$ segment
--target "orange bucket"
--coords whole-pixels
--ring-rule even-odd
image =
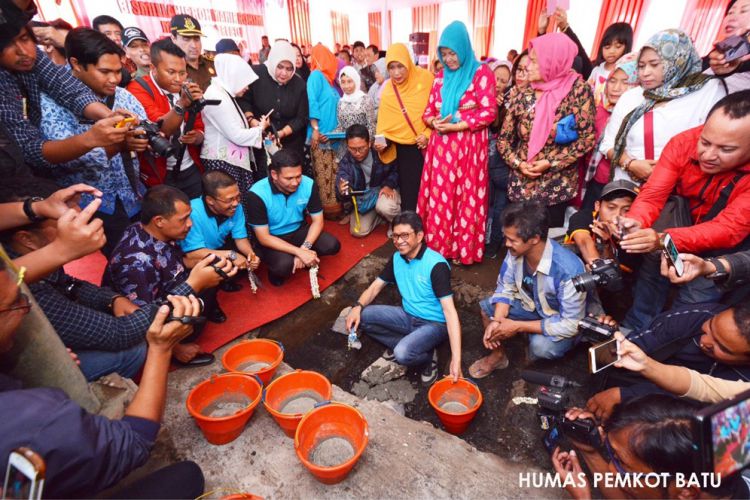
[[[284,356],[284,349],[281,343],[272,340],[262,339],[252,339],[240,342],[226,351],[222,357],[222,364],[227,371],[257,375],[261,380],[263,384],[268,384],[273,377],[276,370],[282,361]],[[257,366],[257,369],[252,369],[253,364]]]
[[[295,436],[295,452],[300,460],[316,479],[325,484],[335,484],[344,480],[362,454],[368,443],[368,424],[361,412],[349,405],[326,402],[304,415],[297,428]],[[341,463],[336,463],[338,459],[342,459]]]
[[[186,403],[187,408],[209,443],[219,445],[229,443],[238,437],[251,417],[262,396],[262,385],[259,379],[252,375],[236,373],[228,373],[219,375],[214,375],[209,379],[202,382],[190,391]],[[225,416],[207,416],[202,413],[212,404],[220,404],[219,399],[235,396],[240,398],[240,402],[227,401],[238,406],[249,400],[249,404],[240,410]],[[230,407],[225,411],[231,411]]]
[[[317,402],[328,401],[332,398],[332,387],[330,382],[325,376],[313,371],[296,370],[278,378],[264,389],[264,406],[288,437],[294,438],[297,426],[305,413],[295,413],[281,412],[290,401],[299,398],[307,397]]]
[[[446,430],[453,434],[462,434],[474,418],[483,401],[482,393],[474,382],[461,377],[455,384],[449,376],[434,383],[428,393],[429,402],[437,414]]]

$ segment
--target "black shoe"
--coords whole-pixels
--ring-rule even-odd
[[[389,361],[395,361],[395,355],[392,349],[386,349],[381,356],[384,360]]]
[[[175,359],[175,363],[179,365],[185,367],[194,367],[205,366],[211,364],[215,361],[215,356],[210,353],[198,353],[194,358],[187,362],[182,362]]]
[[[207,314],[207,320],[213,323],[222,323],[226,321],[227,317],[223,310],[217,305],[214,309]]]
[[[270,283],[274,286],[281,286],[284,282],[285,280],[286,279],[275,275],[271,273],[268,274],[268,279]]]
[[[437,352],[434,349],[433,352],[432,359],[423,367],[420,376],[423,385],[428,386],[433,384],[437,380],[438,374]]]
[[[242,290],[242,285],[234,281],[228,281],[224,280],[219,285],[219,289],[225,292],[231,293],[236,292]]]

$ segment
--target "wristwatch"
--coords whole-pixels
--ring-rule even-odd
[[[229,252],[228,259],[233,262],[237,259],[238,255],[236,251],[232,250]]]
[[[303,248],[308,249],[306,250],[311,250],[313,245],[310,241],[305,240],[301,246]]]
[[[716,271],[705,276],[708,279],[714,280],[718,280],[725,279],[728,275],[726,268],[722,262],[717,258],[712,257],[705,260],[707,261],[715,266]]]
[[[357,301],[352,307],[352,309],[356,307],[364,308],[364,306],[361,302]]]
[[[27,217],[32,223],[38,223],[43,221],[47,218],[37,215],[33,210],[32,205],[35,202],[40,202],[44,200],[44,198],[38,197],[31,197],[26,199],[23,203],[23,209],[24,213]]]
[[[185,109],[178,104],[175,104],[173,108],[173,109],[177,115],[182,116],[184,116],[185,112]]]

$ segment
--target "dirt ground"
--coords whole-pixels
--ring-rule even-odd
[[[547,467],[550,461],[541,441],[543,434],[536,414],[537,406],[526,404],[516,405],[510,400],[517,396],[535,397],[538,387],[524,382],[520,377],[521,371],[526,368],[563,376],[581,383],[585,387],[569,391],[572,404],[585,404],[591,382],[587,369],[586,346],[582,344],[562,360],[527,363],[525,359],[526,342],[522,337],[508,341],[507,348],[511,361],[510,367],[477,382],[484,396],[483,406],[465,434],[460,436],[481,451],[491,452],[516,463]],[[313,370],[323,373],[334,383],[349,391],[364,369],[379,357],[385,347],[363,335],[361,350],[346,350],[346,337],[329,330],[341,309],[354,303],[360,294],[378,274],[394,250],[392,245],[387,243],[366,258],[323,294],[321,300],[309,302],[291,314],[261,328],[259,337],[279,340],[286,348],[285,362],[296,368]],[[494,290],[498,271],[503,255],[495,259],[487,259],[480,265],[453,268],[453,286],[463,334],[463,370],[467,377],[470,363],[487,353],[481,342],[482,326],[477,302]],[[410,370],[406,376],[419,391],[413,402],[405,405],[406,416],[440,426],[439,420],[427,401],[427,387],[422,387],[417,370]],[[388,287],[375,303],[398,304],[400,299],[394,287]],[[446,344],[438,351],[441,375],[446,373],[450,357],[450,347]]]

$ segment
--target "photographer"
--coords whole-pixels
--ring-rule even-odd
[[[750,159],[750,143],[746,139],[750,133],[750,89],[728,95],[717,102],[708,115],[705,124],[677,135],[667,144],[651,177],[639,194],[626,217],[621,217],[618,222],[625,233],[620,248],[631,253],[648,253],[662,249],[664,236],[651,227],[656,222],[670,195],[674,192],[685,199],[690,209],[691,226],[666,229],[679,251],[707,255],[732,249],[745,249],[750,243]],[[658,259],[646,259],[638,274],[634,295],[640,298],[641,306],[628,312],[622,325],[636,330],[644,327],[661,311],[668,296],[669,282],[660,275]],[[699,278],[680,288],[675,305],[717,301],[722,294],[712,281]]]
[[[607,488],[605,484],[597,485],[604,498],[748,498],[750,491],[745,481],[739,476],[721,478],[721,485],[716,489],[706,482],[698,487],[689,483],[683,486],[677,485],[676,474],[682,474],[686,477],[701,476],[702,470],[696,466],[693,457],[697,443],[691,427],[692,419],[699,407],[673,396],[663,395],[651,395],[618,405],[612,415],[600,429],[600,434],[605,445],[606,454],[587,444],[574,442],[575,450],[563,451],[558,447],[552,454],[554,470],[564,478],[569,474],[574,474],[573,481],[576,485],[566,488],[574,499],[593,499],[591,484],[587,481],[585,485],[578,484],[583,471],[581,460],[585,463],[592,474],[617,474],[621,477],[636,474],[658,474],[661,479],[657,486],[648,486],[649,481],[623,481],[623,489]],[[573,420],[594,417],[589,413],[572,407],[566,414],[566,418]]]
[[[0,438],[0,467],[5,470],[10,452],[21,446],[28,447],[40,455],[45,462],[45,498],[93,497],[103,490],[112,486],[146,462],[156,439],[164,411],[167,387],[167,377],[172,349],[179,340],[190,333],[192,327],[177,321],[168,321],[169,308],[161,305],[147,329],[148,354],[138,389],[122,420],[113,420],[87,413],[58,389],[42,388],[22,389],[20,382],[0,374],[0,419],[3,423],[3,432]],[[203,473],[194,462],[179,462],[156,472],[118,492],[122,498],[195,498],[203,493]],[[13,347],[15,331],[31,307],[6,268],[7,262],[0,258],[0,352],[5,353]],[[194,297],[170,297],[173,318],[197,316],[201,307]]]
[[[98,188],[102,193],[102,203],[96,216],[103,221],[107,242],[102,249],[105,256],[109,255],[127,226],[140,210],[140,200],[145,190],[139,178],[139,165],[137,159],[132,157],[131,151],[144,151],[147,145],[146,141],[135,136],[131,125],[127,125],[125,141],[116,145],[95,148],[80,157],[70,161],[53,165],[43,170],[44,174],[64,186],[84,182]],[[121,77],[121,63],[122,49],[103,34],[88,28],[75,28],[68,34],[65,44],[66,52],[73,76],[82,82],[112,109],[123,108],[132,110],[141,121],[146,118],[145,111],[135,97],[126,90],[118,87]],[[77,117],[49,96],[43,93],[41,102],[42,116],[40,127],[44,137],[50,140],[62,140],[80,134],[85,134],[92,127],[80,123]],[[84,194],[81,201],[82,206],[88,205],[92,197]]]
[[[204,138],[204,126],[199,112],[193,117],[192,102],[204,98],[201,89],[194,83],[187,81],[185,54],[171,39],[166,38],[153,43],[151,47],[151,61],[153,68],[150,74],[135,79],[126,87],[143,105],[149,120],[159,124],[161,133],[166,137],[181,157],[170,155],[166,158],[152,148],[139,156],[142,167],[142,176],[148,186],[165,183],[173,186],[184,192],[192,199],[199,198],[201,194],[201,174],[203,167],[200,161],[200,147]],[[194,124],[190,130],[186,130],[186,124],[194,119]],[[190,96],[183,90],[185,86],[190,90]],[[179,171],[174,171],[179,162]]]
[[[750,302],[744,302],[732,308],[725,305],[712,303],[682,306],[658,315],[647,329],[629,334],[628,340],[636,345],[648,355],[661,362],[684,367],[725,380],[750,382]],[[653,383],[642,378],[622,377],[618,375],[612,382],[620,387],[612,387],[596,394],[587,402],[587,408],[604,421],[617,403],[628,401],[636,397],[663,391]],[[611,324],[615,323],[610,319],[604,318]]]
[[[734,381],[726,380],[700,373],[685,367],[661,363],[648,356],[635,344],[629,341],[621,333],[616,332],[615,337],[620,343],[618,353],[621,358],[615,363],[616,367],[623,368],[638,373],[661,388],[678,396],[704,402],[715,403],[732,398],[745,391],[750,390],[750,382],[741,380]]]

